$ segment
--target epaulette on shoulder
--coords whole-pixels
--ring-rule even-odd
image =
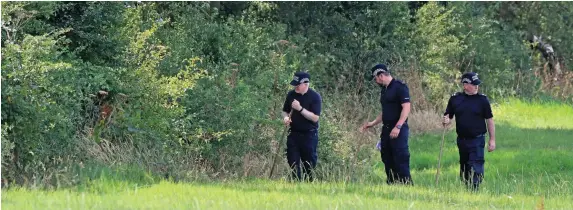
[[[478,93],[478,95],[486,97],[488,96],[482,93]]]
[[[457,92],[451,95],[453,97],[458,96],[462,94],[461,92]]]

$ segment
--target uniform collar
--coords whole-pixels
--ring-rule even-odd
[[[386,88],[388,89],[392,84],[396,82],[396,80],[397,79],[393,78],[392,79]]]
[[[309,87],[307,91],[303,94],[299,93],[295,91],[296,94],[302,96],[307,95],[313,90]]]
[[[462,94],[465,96],[475,96],[480,95],[479,90],[476,94],[470,95],[468,94],[464,91],[462,91]]]

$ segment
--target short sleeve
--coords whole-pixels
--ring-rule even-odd
[[[282,111],[287,112],[285,113],[290,113],[292,108],[291,105],[292,101],[291,97],[292,99],[292,94],[290,91],[287,95],[287,96],[284,103]]]
[[[322,104],[322,99],[320,95],[320,94],[317,93],[314,98],[310,109],[311,112],[318,116],[320,116],[321,112]]]
[[[405,103],[409,103],[410,101],[409,88],[405,85],[403,85],[400,89],[398,94],[399,100],[401,104]]]
[[[444,117],[446,115],[448,115],[451,120],[454,116],[454,113],[452,105],[452,102],[454,98],[454,96],[453,96],[451,97],[450,98],[446,107],[446,109],[444,113]]]
[[[484,96],[483,113],[485,119],[489,119],[493,117],[492,108],[491,110],[491,105],[487,97]]]

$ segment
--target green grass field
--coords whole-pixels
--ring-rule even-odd
[[[402,186],[389,186],[384,183],[385,177],[379,155],[373,155],[372,160],[371,178],[351,183],[338,182],[292,183],[281,181],[258,180],[215,182],[176,183],[167,181],[158,181],[144,174],[137,174],[134,179],[145,181],[136,181],[114,177],[96,179],[72,189],[61,189],[53,191],[17,188],[2,191],[2,209],[9,209],[364,209],[534,209],[538,208],[553,209],[573,209],[573,144],[573,108],[569,105],[553,103],[527,103],[517,100],[511,100],[494,107],[497,135],[497,151],[486,154],[485,179],[480,192],[472,193],[465,190],[458,178],[458,155],[455,143],[455,134],[453,130],[448,133],[442,163],[442,173],[439,186],[434,186],[434,181],[441,134],[427,134],[414,136],[410,138],[412,175],[416,185],[412,187]]]

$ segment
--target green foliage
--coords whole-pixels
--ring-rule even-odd
[[[493,110],[497,120],[497,150],[485,155],[485,177],[479,192],[469,192],[459,178],[459,164],[454,131],[447,132],[442,161],[439,185],[435,186],[435,175],[441,138],[440,134],[415,135],[410,143],[412,176],[416,184],[409,187],[385,184],[384,168],[377,152],[369,152],[373,156],[368,161],[368,170],[363,172],[371,176],[352,181],[325,178],[313,183],[295,183],[284,180],[229,180],[176,182],[155,176],[142,168],[132,167],[87,167],[80,170],[81,179],[75,187],[69,189],[43,190],[22,188],[2,189],[2,204],[9,209],[36,208],[47,209],[65,207],[84,209],[92,207],[121,208],[186,209],[190,207],[246,209],[268,208],[295,209],[311,206],[316,209],[329,209],[335,207],[370,209],[379,209],[382,205],[389,209],[403,209],[422,204],[424,209],[442,209],[455,207],[519,209],[541,207],[554,209],[566,209],[573,204],[573,183],[569,180],[573,173],[573,167],[570,138],[573,133],[573,119],[565,117],[573,113],[573,107],[561,103],[529,102],[513,99]],[[549,118],[555,118],[564,124],[556,125]],[[157,199],[158,195],[163,195],[162,199]],[[530,122],[539,122],[535,126]]]
[[[456,32],[457,29],[463,26],[463,20],[460,20],[459,14],[454,12],[454,9],[445,8],[439,5],[435,2],[431,2],[419,9],[417,13],[416,29],[413,34],[413,40],[416,44],[420,58],[424,75],[424,83],[429,91],[429,99],[435,101],[444,101],[444,95],[455,91],[452,86],[457,79],[461,76],[460,63],[459,59],[462,57],[462,51],[467,47],[464,43],[465,36],[460,36]]]
[[[307,70],[312,76],[312,87],[322,93],[325,110],[321,119],[319,164],[335,167],[363,158],[363,154],[352,154],[360,145],[347,138],[350,128],[366,110],[379,110],[377,86],[363,79],[374,63],[386,63],[413,88],[418,85],[417,101],[428,101],[440,110],[450,94],[459,90],[459,76],[466,71],[477,71],[484,82],[481,89],[495,101],[509,96],[544,97],[542,79],[533,76],[546,62],[527,42],[530,35],[541,35],[552,44],[565,71],[571,70],[573,46],[569,31],[573,31],[572,18],[573,4],[561,2],[463,2],[410,4],[406,2],[92,2],[2,2],[2,174],[21,183],[30,177],[40,180],[53,174],[63,159],[78,161],[97,160],[107,164],[137,164],[154,172],[181,174],[192,167],[205,167],[209,174],[249,175],[245,160],[256,159],[257,177],[263,172],[281,133],[280,112],[293,71]],[[139,156],[123,151],[130,158],[110,159],[119,145],[129,145]],[[422,75],[420,82],[406,73]],[[155,156],[148,157],[140,154],[151,150]],[[556,86],[551,91],[568,86]]]
[[[370,2],[350,2],[346,3],[334,2],[286,2],[279,3],[279,7],[285,9],[277,10],[277,14],[287,26],[287,31],[289,39],[297,43],[304,53],[302,59],[302,68],[307,69],[311,74],[316,75],[320,79],[314,83],[325,91],[335,90],[348,91],[355,89],[354,84],[364,84],[364,72],[369,70],[374,64],[389,61],[396,63],[410,58],[405,40],[411,28],[409,21],[407,8],[404,2],[399,3],[381,2],[374,3]],[[339,85],[346,82],[350,85]]]
[[[509,28],[517,29],[523,39],[530,39],[535,35],[544,37],[555,49],[556,55],[569,70],[573,69],[573,59],[572,55],[573,51],[573,44],[568,34],[573,28],[573,20],[571,15],[573,12],[573,4],[566,2],[553,2],[549,3],[535,2],[526,3],[522,2],[506,2],[494,4],[493,8],[498,9],[498,18],[503,22],[508,24]]]
[[[2,125],[8,145],[14,145],[14,151],[17,160],[9,166],[28,170],[27,166],[36,160],[56,154],[62,151],[71,151],[70,142],[76,130],[75,124],[79,118],[79,108],[75,98],[70,98],[73,94],[73,85],[68,85],[64,83],[62,76],[68,72],[72,72],[71,64],[57,60],[59,56],[56,47],[56,35],[49,36],[25,36],[21,44],[9,44],[2,49],[3,58],[2,65],[3,80],[2,85],[2,110]],[[3,164],[7,164],[10,159],[3,159]]]

